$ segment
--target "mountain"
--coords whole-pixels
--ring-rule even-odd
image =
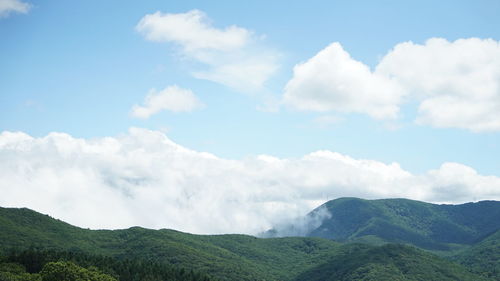
[[[428,280],[444,281],[465,280],[476,281],[489,279],[471,273],[456,264],[415,248],[399,244],[388,244],[381,246],[373,246],[365,244],[347,244],[342,249],[319,265],[299,275],[294,281],[325,281],[386,280],[410,281],[411,280]]]
[[[121,230],[92,230],[82,229],[27,209],[16,209],[0,208],[0,254],[5,254],[14,249],[21,250],[32,247],[62,251],[71,251],[106,256],[123,260],[130,259],[151,260],[208,274],[219,280],[298,280],[335,280],[331,269],[342,278],[337,280],[381,280],[379,276],[385,276],[386,280],[446,280],[446,276],[455,280],[491,280],[470,272],[464,267],[413,247],[398,245],[373,246],[354,244],[342,244],[328,239],[304,237],[272,238],[265,239],[244,235],[194,235],[171,230],[151,230],[138,227]]]
[[[318,217],[322,217],[321,222],[316,224],[300,236],[325,238],[339,241],[358,242],[367,242],[372,244],[395,243],[405,243],[429,250],[447,251],[473,244],[494,232],[500,229],[500,201],[485,201],[455,205],[440,205],[405,199],[394,199],[366,200],[355,198],[341,198],[327,202],[307,215],[305,221],[318,221]],[[300,228],[305,223],[301,222],[298,227],[294,224],[278,227],[266,233],[267,236],[282,236],[281,233],[293,233],[293,230]]]
[[[204,272],[223,280],[290,280],[302,270],[307,269],[321,261],[324,257],[339,247],[338,243],[324,239],[312,238],[290,238],[260,239],[245,235],[194,235],[171,230],[151,230],[138,227],[122,230],[88,230],[79,228],[27,209],[14,209],[0,208],[0,249],[6,251],[12,248],[23,249],[33,246],[49,249],[81,251],[94,254],[111,256],[119,258],[131,258],[152,259]]]
[[[500,280],[500,230],[488,236],[478,243],[454,256],[453,260],[457,261],[471,269],[475,272],[481,273],[487,277],[496,278],[496,280]]]

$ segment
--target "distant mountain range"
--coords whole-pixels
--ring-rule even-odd
[[[119,260],[130,259],[153,260],[175,267],[208,274],[214,280],[287,280],[291,281],[366,280],[500,280],[500,202],[488,201],[458,205],[438,205],[403,199],[365,200],[354,198],[342,198],[330,201],[316,209],[298,223],[276,227],[264,235],[271,236],[295,233],[306,237],[260,238],[244,235],[194,235],[171,230],[151,230],[138,227],[122,230],[89,230],[76,227],[28,209],[0,208],[0,252],[3,256],[29,248],[48,249],[107,256]],[[0,257],[0,277],[2,268]]]
[[[262,236],[271,237],[277,237],[293,235],[298,236],[325,238],[343,242],[366,242],[372,244],[395,243],[405,243],[429,250],[448,251],[477,243],[500,229],[500,201],[485,201],[455,205],[440,205],[405,199],[394,199],[366,200],[355,198],[340,198],[326,203],[309,213],[306,218],[299,220],[298,223],[280,226],[267,232]],[[305,232],[304,225],[309,226]]]

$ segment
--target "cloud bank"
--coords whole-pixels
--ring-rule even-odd
[[[179,47],[181,56],[206,67],[191,72],[195,77],[213,81],[245,92],[260,89],[269,77],[274,74],[278,67],[277,60],[279,55],[275,52],[262,45],[262,39],[249,30],[234,25],[221,29],[214,27],[205,13],[198,10],[192,10],[185,13],[167,14],[159,12],[145,15],[136,26],[136,30],[148,40],[159,42],[170,42]]]
[[[284,103],[295,109],[324,112],[329,111],[348,113],[362,113],[378,119],[397,119],[401,105],[411,102],[418,103],[416,123],[441,128],[456,128],[467,129],[475,132],[500,130],[500,43],[494,40],[473,38],[461,39],[451,42],[441,38],[431,38],[423,44],[408,42],[398,44],[383,57],[373,71],[366,65],[354,59],[337,43],[333,43],[305,62],[295,66],[293,77],[286,85],[283,98]]]
[[[149,92],[144,101],[144,105],[140,106],[138,105],[134,105],[131,112],[131,115],[138,118],[147,119],[152,115],[164,110],[168,110],[174,112],[190,112],[204,107],[203,103],[197,98],[191,90],[181,88],[175,85],[174,86],[170,86],[160,91],[153,89]]]
[[[9,16],[12,13],[21,13],[25,14],[30,10],[31,6],[30,4],[17,0],[0,0],[0,18]]]
[[[209,153],[190,150],[173,142],[161,132],[133,128],[125,135],[92,139],[79,139],[63,133],[52,133],[44,137],[36,138],[21,132],[2,132],[0,138],[0,206],[28,207],[83,227],[98,228],[122,228],[137,225],[153,228],[171,228],[194,233],[243,233],[256,234],[304,215],[327,200],[345,196],[368,198],[402,197],[433,202],[465,202],[484,199],[500,199],[500,177],[479,175],[474,169],[457,163],[445,163],[440,167],[417,176],[403,169],[396,163],[387,164],[371,160],[355,159],[332,151],[319,151],[294,159],[284,159],[263,155],[237,160],[219,158]]]

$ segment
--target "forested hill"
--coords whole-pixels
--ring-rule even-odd
[[[473,271],[481,273],[484,275],[497,278],[497,280],[500,280],[500,230],[488,236],[484,239],[454,257],[454,260],[459,262],[464,265],[465,265]]]
[[[14,253],[34,247],[43,251],[52,250],[59,254],[68,252],[96,256],[108,257],[122,261],[130,260],[147,261],[171,266],[175,272],[189,272],[194,271],[195,275],[218,280],[298,280],[475,280],[499,280],[495,272],[482,272],[476,268],[474,274],[466,267],[416,248],[402,245],[391,245],[377,246],[354,244],[344,244],[323,238],[296,237],[263,239],[245,235],[194,235],[171,230],[152,230],[136,227],[123,230],[92,230],[82,229],[27,209],[16,209],[0,208],[0,250],[5,259],[13,249]],[[90,270],[88,264],[76,264],[80,271]],[[337,275],[332,276],[332,269]]]
[[[311,212],[307,217],[316,220],[320,213],[324,218],[322,222],[301,235],[312,237],[319,237],[342,241],[378,243],[394,242],[411,244],[425,249],[446,251],[458,247],[472,245],[500,229],[500,201],[485,201],[456,205],[440,205],[405,199],[394,199],[366,200],[355,198],[340,198],[326,203]],[[290,224],[266,233],[270,236],[282,236],[283,232],[290,235],[297,226]]]

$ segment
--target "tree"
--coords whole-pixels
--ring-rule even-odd
[[[110,275],[105,274],[101,272],[96,268],[92,268],[88,269],[81,267],[71,262],[65,261],[61,261],[57,262],[50,262],[45,265],[40,273],[43,281],[118,281]]]

